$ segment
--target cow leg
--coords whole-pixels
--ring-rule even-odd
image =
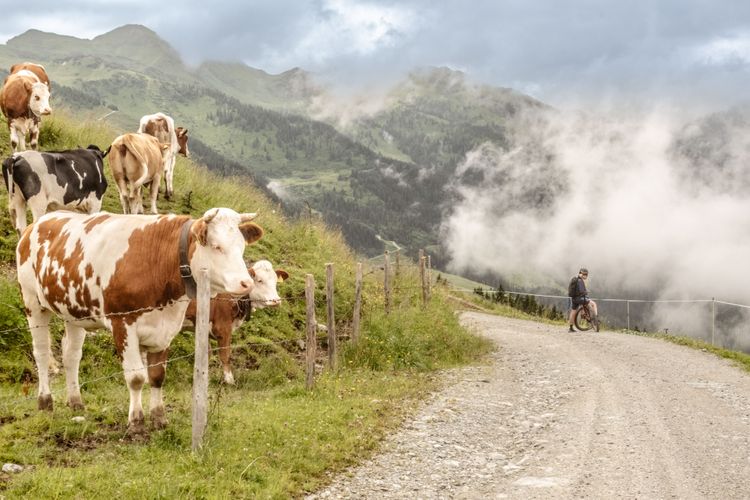
[[[144,432],[144,417],[142,405],[142,388],[147,378],[147,371],[142,360],[137,333],[133,330],[128,330],[122,355],[122,362],[125,379],[130,392],[130,403],[128,421],[128,433],[133,434],[140,434]]]
[[[9,210],[10,218],[19,236],[22,234],[27,225],[26,216],[26,203],[21,192],[19,187],[16,185],[13,190],[13,196],[10,197],[9,202]]]
[[[11,143],[13,153],[19,151],[19,145],[21,144],[21,140],[19,136],[19,131],[15,124],[11,123],[9,126],[9,132]],[[25,149],[25,138],[24,143],[21,149]]]
[[[176,159],[176,155],[172,154],[168,160],[165,170],[165,178],[166,182],[165,197],[168,200],[170,200],[173,194],[173,176]]]
[[[162,395],[162,386],[165,379],[166,371],[166,363],[168,355],[168,348],[162,351],[153,353],[149,352],[147,356],[149,382],[151,387],[150,392],[150,416],[151,422],[154,428],[159,429],[164,428],[167,422]]]
[[[219,346],[219,355],[223,370],[223,382],[232,386],[235,382],[232,371],[230,362],[231,348],[231,326],[225,328],[224,326],[214,325],[213,331],[217,338]]]
[[[34,120],[32,124],[29,128],[30,134],[30,146],[32,150],[37,150],[38,146],[39,128],[39,124],[37,120]]]
[[[130,211],[131,214],[143,214],[142,195],[142,191],[140,185],[136,188],[132,189],[129,195],[129,199]]]
[[[48,200],[45,194],[42,192],[36,195],[31,197],[27,200],[27,204],[32,213],[32,220],[35,221],[37,220],[47,212],[48,206]],[[25,210],[24,212],[24,218],[25,216]]]
[[[50,341],[49,324],[51,317],[51,312],[37,308],[29,313],[27,317],[32,336],[33,354],[37,368],[39,381],[38,396],[38,408],[41,410],[53,410],[53,402],[49,384],[49,369]]]
[[[80,362],[82,354],[82,348],[85,338],[85,329],[66,322],[65,327],[65,334],[62,341],[63,357],[63,362],[65,373],[67,397],[67,405],[74,409],[79,410],[84,408],[80,392],[80,388],[78,379]]]
[[[161,178],[160,174],[156,174],[153,178],[151,183],[150,190],[151,214],[158,214],[157,206],[157,202],[158,194]]]
[[[130,214],[129,194],[129,190],[127,184],[124,179],[120,179],[116,179],[116,184],[119,194],[120,201],[123,209],[124,214]]]

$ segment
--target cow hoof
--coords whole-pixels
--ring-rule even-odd
[[[164,407],[159,407],[151,410],[150,415],[151,422],[154,429],[162,429],[166,427],[168,423],[165,413]]]
[[[77,397],[70,397],[67,403],[70,408],[77,411],[86,409],[85,408],[85,407],[80,396],[75,396]]]
[[[227,385],[235,385],[235,380],[232,373],[226,374],[225,372],[223,379],[223,383]]]
[[[53,400],[51,394],[43,395],[38,396],[38,410],[46,410],[53,411]]]
[[[143,419],[129,422],[127,432],[128,436],[141,436],[147,433]]]

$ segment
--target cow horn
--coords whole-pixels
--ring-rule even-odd
[[[202,218],[205,223],[208,224],[215,218],[218,213],[218,209],[213,209],[207,212],[206,213]]]
[[[240,214],[240,222],[242,223],[249,222],[256,218],[258,214],[256,213],[244,213]]]

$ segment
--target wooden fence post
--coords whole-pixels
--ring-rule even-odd
[[[400,274],[400,249],[395,252],[395,275],[398,277]]]
[[[326,263],[326,287],[327,309],[328,350],[329,366],[332,370],[336,370],[337,352],[337,339],[335,327],[334,292],[334,274],[333,263]]]
[[[389,252],[385,250],[384,259],[384,302],[385,312],[387,315],[390,311],[391,294],[390,283],[390,267]]]
[[[316,350],[317,345],[316,332],[317,327],[315,315],[315,284],[313,274],[306,274],[305,296],[306,302],[306,328],[307,332],[306,351],[306,389],[312,389],[314,381]]]
[[[431,255],[427,255],[427,296],[428,302],[431,297],[432,275],[431,259]]]
[[[362,267],[362,263],[358,261],[356,270],[355,287],[355,299],[352,326],[352,341],[355,346],[358,341],[360,326],[361,305],[362,283],[363,278]]]
[[[426,285],[426,277],[425,266],[426,260],[424,254],[424,250],[420,248],[419,253],[419,259],[420,281],[422,289],[422,298],[423,306],[426,307],[428,296]]]
[[[197,282],[197,304],[195,334],[194,372],[193,389],[192,432],[192,450],[195,451],[202,447],[202,442],[207,422],[208,396],[208,367],[210,292],[209,270],[203,267],[199,272]]]

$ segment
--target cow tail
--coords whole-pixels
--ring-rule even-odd
[[[110,145],[103,154],[102,157],[103,160],[110,152],[112,148],[112,146]]]
[[[13,169],[15,158],[12,156],[3,161],[2,168],[3,175],[4,179],[10,198],[12,198],[14,191]]]
[[[143,184],[148,178],[149,173],[148,170],[148,164],[141,151],[136,147],[132,147],[127,144],[124,144],[125,149],[132,155],[141,166],[143,170],[142,174],[139,179],[136,180],[132,183],[132,187],[134,190],[143,185]]]

